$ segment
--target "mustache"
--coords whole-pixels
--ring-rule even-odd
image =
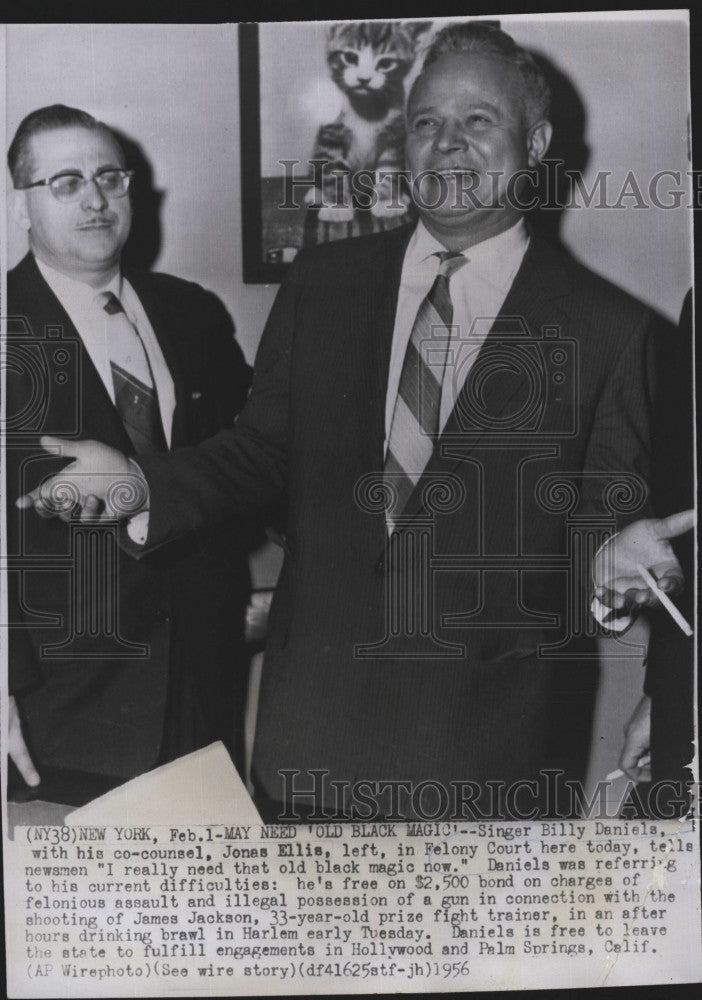
[[[113,212],[107,212],[105,213],[95,214],[82,220],[77,226],[78,229],[93,228],[101,228],[115,224],[119,217]]]

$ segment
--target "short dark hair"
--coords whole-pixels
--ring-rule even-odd
[[[547,80],[532,56],[515,42],[512,37],[497,27],[476,20],[467,23],[447,25],[437,33],[427,51],[420,74],[415,82],[419,80],[425,69],[445,55],[464,52],[494,54],[514,66],[521,75],[525,88],[522,98],[527,126],[549,117],[551,94]]]
[[[54,104],[34,111],[27,115],[19,125],[8,150],[7,160],[14,187],[29,183],[31,171],[30,141],[33,136],[41,132],[70,127],[80,127],[96,131],[104,131],[113,139],[121,150],[121,145],[109,127],[95,118],[87,112],[60,104]]]

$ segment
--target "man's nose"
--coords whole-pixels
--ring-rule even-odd
[[[436,149],[442,152],[447,152],[453,149],[463,149],[467,144],[467,138],[463,129],[459,123],[451,121],[445,121],[436,134],[434,144]]]
[[[85,208],[93,210],[102,210],[107,206],[108,202],[102,190],[94,178],[86,182],[83,193],[82,203]]]

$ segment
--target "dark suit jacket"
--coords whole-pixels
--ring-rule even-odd
[[[199,532],[177,546],[138,562],[114,546],[116,528],[80,529],[15,510],[13,499],[67,463],[40,450],[39,433],[98,439],[128,453],[133,449],[121,421],[70,320],[29,255],[8,274],[9,355],[8,372],[8,542],[11,619],[10,644],[10,682],[24,716],[26,735],[41,770],[41,764],[126,777],[221,737],[232,746],[234,698],[241,699],[243,615],[248,593],[248,574],[244,551],[231,525],[214,532]],[[249,390],[249,370],[233,337],[232,322],[218,299],[198,286],[164,274],[127,272],[158,338],[175,385],[176,403],[171,446],[194,444],[231,425]],[[87,608],[104,616],[114,602],[114,620],[91,620]],[[92,571],[85,563],[88,548],[97,553]]]
[[[258,352],[253,390],[236,428],[197,448],[146,459],[143,464],[152,492],[150,540],[153,545],[288,490],[288,552],[273,606],[263,673],[253,770],[266,794],[279,801],[285,792],[279,769],[326,769],[334,780],[473,780],[529,778],[587,731],[591,680],[579,663],[589,637],[560,649],[575,658],[564,663],[534,655],[546,643],[562,643],[576,627],[568,608],[582,620],[588,593],[569,594],[569,564],[577,566],[577,543],[571,539],[574,518],[628,521],[643,511],[648,465],[650,359],[647,343],[654,316],[641,304],[534,237],[475,367],[410,504],[411,524],[401,535],[419,539],[428,512],[430,575],[415,587],[409,562],[388,556],[383,506],[369,479],[382,471],[386,383],[401,267],[410,231],[405,228],[300,252],[276,299]],[[414,617],[397,623],[397,605],[414,585]],[[427,496],[424,487],[444,482],[445,495]],[[599,544],[598,528],[583,546]]]

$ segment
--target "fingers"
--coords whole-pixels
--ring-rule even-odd
[[[41,782],[41,778],[35,768],[25,744],[23,740],[20,746],[9,750],[10,757],[13,761],[24,781],[29,787],[37,787]]]
[[[49,519],[57,517],[67,523],[77,519],[81,521],[92,521],[110,519],[103,516],[103,503],[97,496],[90,494],[82,499],[82,505],[75,504],[65,509],[59,509],[42,497],[39,490],[35,490],[19,498],[14,502],[19,509],[28,509],[33,508],[34,512],[42,519]]]
[[[647,581],[638,574],[619,577],[595,588],[594,593],[602,603],[613,609],[618,610],[628,607],[656,607],[660,602],[658,595],[648,586]],[[681,568],[676,559],[671,562],[660,563],[652,567],[651,571],[660,590],[669,595],[674,595],[683,589],[685,581]]]
[[[625,775],[635,782],[651,780],[650,759],[648,755],[648,744],[649,740],[645,738],[647,734],[638,731],[639,726],[632,735],[627,737],[619,759],[619,767]]]
[[[657,527],[657,533],[659,538],[671,538],[679,536],[694,527],[695,519],[695,511],[692,509],[673,514],[666,518],[660,520]]]
[[[685,580],[684,575],[680,566],[676,560],[675,564],[661,564],[651,567],[651,573],[656,579],[658,587],[667,594],[674,594],[682,590],[685,584]]]
[[[20,497],[15,501],[15,506],[20,509],[33,509],[38,516],[44,519],[48,519],[57,516],[61,516],[60,512],[52,505],[48,504],[41,495],[40,490],[36,489],[27,494]]]
[[[79,515],[80,522],[89,521],[94,521],[100,518],[102,503],[97,497],[91,494],[86,497]]]
[[[649,782],[652,780],[650,763],[635,763],[625,766],[623,760],[620,760],[620,767],[624,774],[631,780],[635,782]]]
[[[20,496],[15,502],[16,507],[20,509],[28,509],[34,507],[36,510],[36,505],[41,499],[39,494],[39,490],[33,490],[27,494]]]
[[[644,607],[651,606],[658,600],[655,594],[648,589],[631,589],[625,593],[626,602],[630,606]]]
[[[641,739],[641,734],[637,734],[634,738],[628,738],[620,755],[619,766],[622,772],[630,779],[635,782],[651,782],[651,775],[650,756],[648,752],[648,741]]]
[[[633,781],[651,781],[651,776],[649,751],[651,739],[651,700],[649,696],[643,695],[626,725],[625,734],[625,740],[619,760],[619,766],[623,773]]]
[[[608,606],[618,608],[623,607],[635,600],[638,594],[650,594],[651,592],[641,576],[628,576],[609,580],[606,584],[595,589],[596,596],[600,597],[599,590],[608,598],[604,601]]]
[[[32,787],[39,785],[41,781],[40,776],[36,770],[24,740],[22,733],[19,715],[14,697],[10,696],[8,700],[9,717],[8,732],[8,750],[10,758],[12,759],[26,784]]]
[[[625,608],[627,603],[625,596],[605,586],[600,586],[595,589],[594,594],[604,606],[613,610],[621,610]]]
[[[44,435],[40,437],[40,445],[45,451],[52,452],[59,452],[63,458],[68,457],[79,458],[88,442],[65,439],[48,435]]]
[[[51,489],[46,489],[59,477],[55,477],[40,487],[16,499],[15,506],[20,509],[33,509],[38,516],[44,519],[58,517],[62,520],[67,521],[71,520],[76,507],[75,503],[61,507],[51,499]]]

